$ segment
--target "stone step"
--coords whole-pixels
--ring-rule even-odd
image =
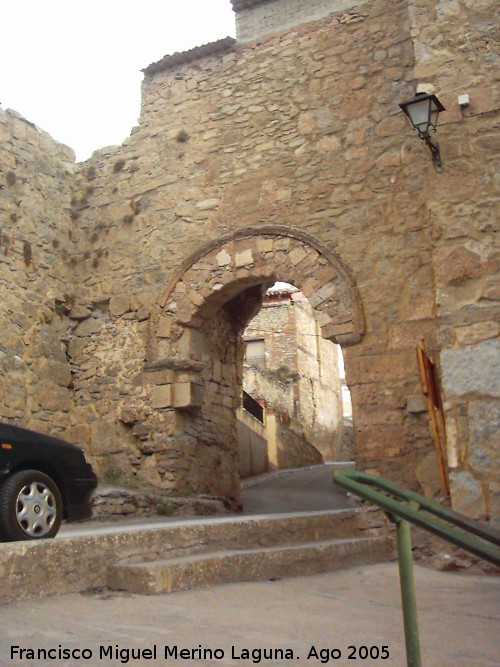
[[[239,550],[267,549],[348,538],[376,536],[384,522],[370,510],[354,509],[268,515],[240,515],[172,520],[160,520],[137,525],[120,522],[102,527],[91,522],[75,531],[61,532],[56,539],[2,544],[0,550],[0,576],[4,572],[0,588],[0,604],[18,599],[77,592],[106,586],[109,566],[130,564],[189,556]]]
[[[273,515],[227,516],[216,519],[190,520],[173,523],[159,530],[141,531],[140,539],[130,540],[121,548],[116,550],[117,560],[123,564],[175,558],[202,553],[209,553],[236,549],[248,549],[290,545],[349,537],[359,537],[371,532],[364,510],[355,509]]]
[[[356,537],[280,546],[230,550],[188,555],[138,563],[120,563],[110,567],[108,571],[107,586],[112,589],[141,594],[159,594],[232,582],[251,581],[308,575],[387,560],[389,553],[389,541],[384,537]]]

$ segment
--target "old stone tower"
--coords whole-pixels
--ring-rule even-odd
[[[59,433],[87,448],[102,478],[139,478],[173,491],[239,497],[234,415],[239,402],[243,349],[240,333],[260,306],[263,290],[277,279],[295,284],[316,308],[324,337],[342,345],[353,403],[357,465],[417,486],[416,472],[433,457],[427,415],[412,408],[420,387],[414,347],[422,337],[437,356],[445,394],[453,504],[475,516],[495,515],[495,473],[500,399],[498,319],[500,294],[495,239],[494,167],[498,152],[498,91],[493,84],[499,56],[493,51],[496,3],[491,0],[233,0],[238,39],[230,38],[165,58],[144,69],[141,122],[122,146],[97,152],[88,162],[75,165],[72,152],[12,112],[0,111],[0,418]],[[437,174],[426,146],[414,134],[397,106],[421,85],[434,89],[446,108],[438,131],[444,168]],[[469,93],[470,105],[462,109],[456,102],[459,93]]]

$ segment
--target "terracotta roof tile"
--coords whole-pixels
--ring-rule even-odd
[[[142,70],[147,76],[164,70],[173,69],[179,66],[205,57],[219,54],[231,50],[237,42],[233,37],[226,37],[226,38],[200,46],[191,49],[183,52],[177,52],[171,55],[166,55],[160,60],[151,64]]]

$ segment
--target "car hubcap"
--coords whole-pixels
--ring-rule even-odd
[[[53,494],[47,486],[40,482],[33,482],[22,488],[17,498],[16,513],[17,521],[24,532],[31,537],[41,537],[47,534],[50,530],[56,518],[56,502]]]

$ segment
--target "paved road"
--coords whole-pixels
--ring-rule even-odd
[[[332,481],[333,471],[340,465],[330,464],[307,467],[306,468],[283,471],[277,474],[264,475],[260,477],[251,479],[243,483],[242,499],[244,513],[253,514],[260,514],[340,509],[356,507],[357,503],[353,498],[349,498],[344,490],[334,485]]]
[[[326,574],[278,581],[240,583],[157,596],[144,596],[104,591],[17,602],[0,607],[0,667],[116,667],[125,664],[135,667],[199,666],[236,667],[259,664],[285,667],[300,664],[311,667],[327,664],[339,667],[403,667],[406,663],[400,605],[398,572],[396,563],[385,563]],[[442,573],[416,566],[417,595],[424,667],[498,667],[499,643],[500,582],[498,578]],[[351,506],[355,502],[331,486],[331,468],[324,467],[298,471],[290,475],[273,476],[266,481],[252,480],[243,491],[245,513],[308,511]],[[14,646],[35,651],[39,649],[55,651],[54,657],[19,658],[19,651]],[[58,657],[58,650],[87,650],[85,659]],[[112,528],[133,530],[143,521],[133,520]],[[91,523],[75,529],[81,531],[110,530]],[[199,657],[199,649],[218,652],[213,659]],[[175,647],[187,649],[193,657],[174,656]],[[146,519],[149,524],[170,522],[176,519]],[[140,659],[132,658],[132,650],[142,652]],[[156,646],[156,658],[150,657]]]
[[[333,485],[332,479],[333,471],[341,464],[327,464],[283,471],[245,480],[242,491],[243,514],[268,514],[292,512],[301,512],[351,508],[357,506],[356,499],[347,496],[345,491]],[[145,525],[163,525],[187,518],[183,517],[174,517],[124,518],[117,521],[95,521],[64,525],[59,535],[103,533],[111,530],[133,530]]]
[[[277,581],[241,583],[157,596],[145,596],[97,591],[92,594],[78,594],[12,603],[0,608],[0,667],[115,667],[126,664],[136,667],[198,666],[239,667],[257,664],[258,652],[244,659],[244,649],[275,651],[275,657],[262,659],[261,665],[314,667],[325,664],[341,667],[402,667],[406,664],[396,563],[386,563],[327,574]],[[425,667],[498,667],[499,646],[498,639],[500,584],[499,579],[435,572],[417,566],[416,574],[423,661]],[[88,660],[48,659],[23,660],[11,659],[11,647],[58,649],[59,645],[64,649],[86,649],[93,654]],[[194,649],[200,646],[204,649],[220,649],[224,655],[217,659],[165,658],[165,646]],[[135,659],[125,663],[126,651],[151,649],[157,646],[157,659]],[[363,658],[366,648],[371,649],[373,657],[385,647],[390,656],[385,659]],[[100,646],[113,651],[113,657],[99,657]],[[350,646],[356,647],[358,659],[349,659]],[[334,659],[329,650],[342,650],[341,659]]]

